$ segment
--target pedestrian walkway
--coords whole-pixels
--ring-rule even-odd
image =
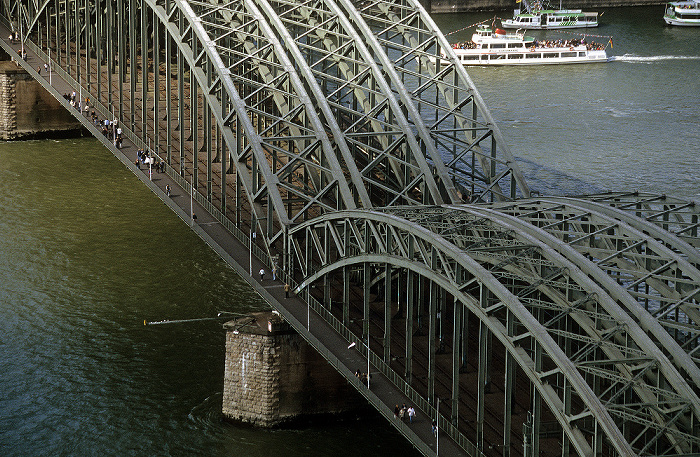
[[[301,334],[329,360],[343,376],[383,414],[391,424],[403,434],[425,455],[434,455],[438,449],[441,456],[456,456],[468,454],[447,436],[439,435],[439,443],[431,429],[431,419],[428,412],[416,408],[416,418],[412,424],[394,417],[394,404],[414,406],[408,397],[388,379],[372,367],[369,390],[355,375],[356,367],[367,367],[367,359],[360,345],[350,348],[348,342],[302,300],[291,293],[286,298],[285,283],[280,279],[273,279],[268,265],[253,256],[251,269],[249,249],[210,214],[185,190],[171,174],[151,171],[147,167],[141,168],[136,164],[138,148],[125,136],[121,148],[117,148],[112,141],[107,139],[89,117],[73,108],[61,95],[78,90],[54,73],[50,75],[45,71],[40,74],[34,69],[43,67],[44,62],[26,47],[27,53],[26,61],[20,64],[79,119],[88,131],[99,140],[166,204],[206,242]],[[2,38],[2,45],[15,60],[19,60],[20,44],[11,44]],[[0,24],[0,37],[7,37],[10,31]],[[99,119],[109,119],[110,112],[98,112]],[[262,280],[257,272],[264,268],[268,274]],[[170,197],[166,192],[166,185],[170,191]],[[249,270],[257,273],[251,276]]]

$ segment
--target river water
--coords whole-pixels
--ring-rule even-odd
[[[222,423],[219,416],[223,378],[224,334],[218,321],[144,327],[143,321],[212,317],[219,311],[245,312],[264,308],[265,304],[177,217],[92,138],[66,140],[0,143],[0,441],[0,454],[10,456],[271,456],[367,456],[416,455],[381,418],[371,417],[291,430],[268,431]],[[700,87],[700,30],[664,27],[661,7],[612,9],[604,13],[597,35],[613,35],[613,61],[606,64],[525,68],[472,68],[468,70],[534,189],[544,193],[574,194],[608,189],[661,192],[700,201],[698,163]],[[456,14],[433,16],[446,33],[460,29],[494,14]],[[451,41],[469,39],[469,31],[448,35]]]

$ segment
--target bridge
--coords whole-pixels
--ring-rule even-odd
[[[273,306],[424,455],[561,456],[697,455],[700,451],[700,213],[696,204],[661,195],[619,192],[579,197],[542,197],[531,190],[484,103],[441,32],[416,0],[199,0],[0,0],[0,45],[66,106],[130,169],[201,236]],[[394,420],[391,406],[401,397],[438,424],[439,441],[429,432]],[[165,172],[157,181],[133,164],[138,148],[165,163]],[[92,109],[99,119],[117,120],[125,142],[120,149],[92,121]],[[370,363],[374,375],[369,390],[353,376],[358,363]],[[266,285],[251,273],[274,266],[280,279]],[[80,113],[61,96],[74,90],[81,107]],[[281,285],[291,284],[295,296],[285,300]],[[178,199],[163,191],[171,182]]]

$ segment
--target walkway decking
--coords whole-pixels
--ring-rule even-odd
[[[380,405],[379,411],[396,428],[415,444],[425,443],[435,453],[437,443],[431,429],[431,422],[427,412],[416,408],[417,417],[413,424],[404,423],[394,417],[393,405],[405,403],[411,405],[410,399],[380,373],[373,370],[369,392],[354,375],[356,368],[367,365],[367,359],[356,349],[348,349],[348,342],[313,311],[309,315],[307,305],[300,299],[295,297],[285,298],[283,281],[267,279],[260,281],[257,274],[249,275],[249,251],[247,246],[240,242],[200,205],[194,200],[193,209],[198,218],[191,228],[208,244],[271,305],[280,311],[296,330],[306,329],[307,317],[312,338],[310,342],[315,346],[321,345],[339,362],[338,371],[367,398]],[[87,117],[73,109],[61,95],[76,89],[55,74],[51,75],[51,85],[47,72],[37,73],[36,68],[43,68],[44,62],[26,47],[27,60],[21,65],[73,113],[89,131],[186,223],[190,225],[190,196],[186,190],[180,187],[170,174],[153,172],[151,180],[147,166],[140,168],[135,164],[138,148],[125,138],[121,149],[116,148]],[[456,443],[441,435],[439,441],[439,456],[457,456],[466,454]],[[10,44],[2,39],[2,46],[15,60],[19,60],[20,44]],[[251,271],[256,272],[267,266],[254,257]],[[0,37],[7,37],[10,31],[0,24]],[[98,113],[100,119],[109,118],[109,113]],[[171,197],[167,196],[165,190],[167,184],[171,189]]]

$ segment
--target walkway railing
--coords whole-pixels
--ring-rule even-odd
[[[165,172],[170,177],[242,244],[247,248],[256,259],[271,269],[273,264],[270,254],[251,241],[251,237],[239,228],[202,194],[194,191],[193,186],[127,126],[122,126],[122,134],[135,146],[156,156],[166,164]],[[484,455],[467,437],[463,435],[451,421],[439,414],[438,410],[415,390],[378,355],[369,349],[370,362],[384,377],[407,397],[412,404],[436,421],[441,434],[448,436],[470,455],[475,456]],[[348,342],[367,349],[367,342],[352,332],[321,303],[311,295],[308,288],[304,288],[296,296],[306,303],[309,309],[313,311]],[[27,40],[24,46],[50,65],[50,70],[81,94],[93,95],[78,81],[55,62],[36,44]],[[325,347],[311,342],[312,346],[333,366],[361,391],[360,382],[338,358]],[[91,98],[90,106],[104,118],[115,119],[113,111],[98,100]],[[296,289],[300,285],[284,271],[278,271],[278,277],[292,289]],[[389,407],[366,395],[364,396],[380,411]],[[423,441],[420,451],[427,456],[434,451]],[[406,436],[409,429],[406,423],[393,424],[403,431]],[[311,328],[298,329],[300,334],[314,335]]]

